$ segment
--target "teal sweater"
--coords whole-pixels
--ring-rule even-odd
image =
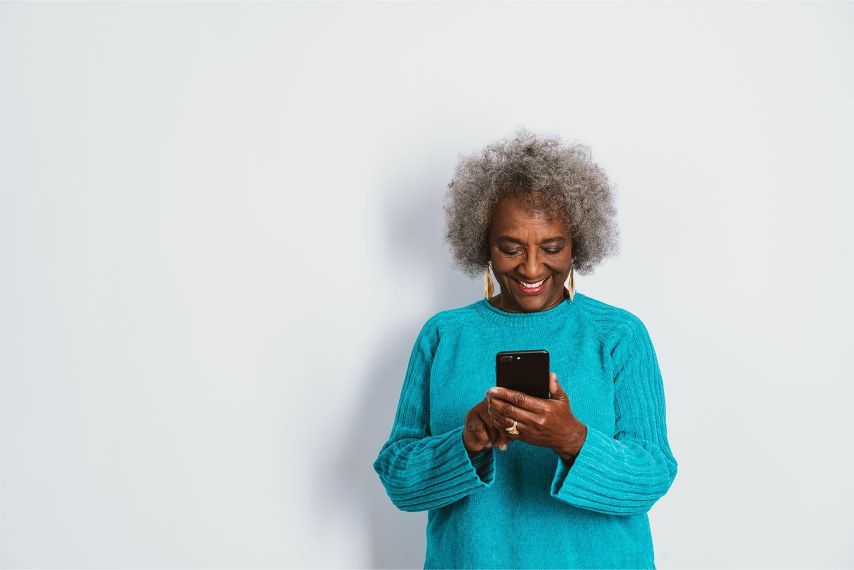
[[[391,433],[372,464],[393,504],[403,511],[428,511],[425,568],[655,568],[652,539],[647,512],[672,484],[678,468],[667,439],[663,385],[656,355],[645,325],[632,313],[576,292],[574,302],[567,299],[546,311],[513,313],[493,307],[485,298],[466,306],[437,312],[425,322],[412,348]],[[568,396],[573,414],[588,427],[587,437],[570,467],[551,449],[514,440],[505,452],[491,447],[470,458],[463,443],[464,417],[495,383],[495,356],[498,351],[544,349],[550,353],[550,367]]]

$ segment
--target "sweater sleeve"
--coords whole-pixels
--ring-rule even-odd
[[[442,434],[431,434],[429,426],[429,386],[432,362],[441,337],[434,317],[422,327],[411,353],[390,435],[382,447],[373,465],[392,503],[402,511],[423,511],[446,506],[482,488],[491,486],[495,476],[495,449],[488,448],[470,458],[463,442],[464,424]]]
[[[614,515],[628,515],[646,513],[657,500],[667,492],[677,474],[677,463],[670,449],[666,432],[664,391],[658,361],[646,328],[637,317],[629,313],[627,322],[622,324],[609,342],[614,377],[616,433],[613,437],[589,425],[586,438],[578,454],[570,464],[558,457],[550,492],[553,497],[577,507]]]

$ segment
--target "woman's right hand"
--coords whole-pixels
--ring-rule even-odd
[[[470,457],[475,455],[486,448],[495,447],[505,451],[508,445],[512,442],[507,433],[494,425],[488,412],[488,401],[485,397],[481,402],[468,411],[465,418],[465,428],[463,434],[463,441]]]

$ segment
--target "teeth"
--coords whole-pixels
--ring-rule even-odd
[[[528,284],[530,283],[520,281],[521,284],[526,288],[536,288],[540,286],[544,281],[545,280],[542,280],[535,283],[531,284]]]

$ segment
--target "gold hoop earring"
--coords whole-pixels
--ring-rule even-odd
[[[492,280],[490,274],[490,265],[491,264],[487,263],[484,280],[484,293],[487,300],[489,300],[493,295],[494,289]]]
[[[570,301],[574,302],[575,289],[574,284],[574,277],[573,266],[571,266],[570,272],[568,277],[565,283],[565,287],[568,289]]]

